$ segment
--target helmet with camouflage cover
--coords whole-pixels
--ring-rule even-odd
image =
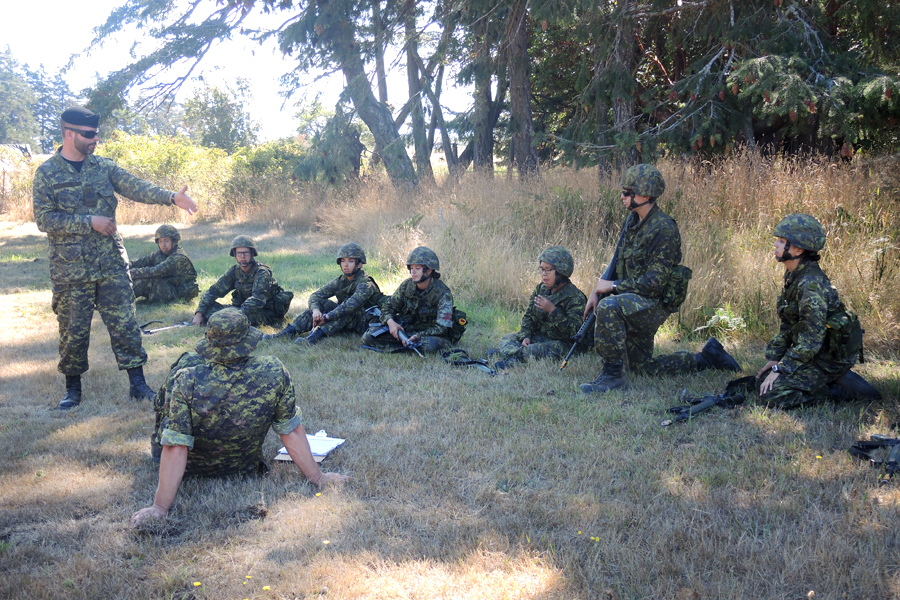
[[[561,246],[551,246],[542,252],[538,258],[538,262],[545,262],[553,265],[558,273],[566,278],[571,277],[574,270],[574,261],[572,256],[567,249]]]
[[[411,265],[416,264],[422,265],[437,272],[440,268],[439,259],[435,252],[428,248],[429,247],[420,246],[410,252],[406,260],[407,268]]]
[[[648,164],[641,164],[630,167],[622,176],[621,183],[622,187],[632,189],[637,195],[653,198],[657,198],[662,195],[665,189],[665,182],[660,172],[655,166]]]
[[[163,224],[155,231],[155,243],[158,243],[161,238],[169,237],[176,244],[181,240],[179,231],[173,225]]]
[[[233,240],[231,244],[230,256],[234,257],[237,248],[243,247],[250,248],[252,257],[256,257],[258,253],[256,245],[254,241],[251,237],[244,235],[238,235]]]
[[[340,267],[341,259],[344,258],[354,258],[358,260],[360,264],[366,264],[366,257],[362,247],[355,243],[348,243],[339,248],[336,258],[336,262]]]
[[[792,214],[782,219],[775,228],[774,235],[788,240],[792,246],[816,253],[825,246],[826,236],[823,227],[816,218],[806,214]]]

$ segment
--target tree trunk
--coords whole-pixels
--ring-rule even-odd
[[[375,51],[376,74],[378,86],[379,97],[379,101],[384,104],[388,104],[388,96],[386,80],[386,75],[384,59],[384,36],[383,25],[381,17],[380,0],[373,0],[373,23],[375,31]]]
[[[517,0],[510,17],[507,40],[507,47],[510,76],[510,128],[515,148],[514,157],[520,179],[529,179],[537,175],[537,159],[533,144],[534,133],[531,100],[531,89],[529,77],[529,59],[527,49],[527,13],[525,0]]]
[[[329,41],[347,82],[347,91],[360,117],[372,133],[388,174],[393,184],[398,187],[415,187],[418,182],[415,170],[387,106],[378,102],[373,93],[365,71],[360,50],[360,45],[354,37],[350,23],[344,22],[333,25]],[[327,9],[327,0],[319,0],[319,9],[323,11]]]
[[[612,97],[613,127],[617,134],[629,134],[635,131],[633,116],[635,107],[633,97],[634,79],[633,73],[635,58],[634,46],[635,28],[634,20],[627,14],[630,0],[617,0],[617,21],[614,45],[611,58],[612,62],[612,67],[616,75]],[[622,150],[617,165],[620,170],[624,170],[631,166],[640,162],[641,157],[640,153],[634,145],[630,145]]]
[[[609,103],[606,89],[601,88],[600,78],[605,68],[598,45],[595,49],[594,60],[594,71],[593,92],[594,96],[593,117],[596,134],[595,142],[599,147],[610,145],[609,126]],[[600,150],[598,156],[598,179],[601,186],[605,186],[612,172],[612,163],[609,158],[608,151]]]
[[[408,0],[406,8],[405,23],[408,84],[410,98],[413,102],[411,107],[412,125],[412,130],[415,152],[416,167],[419,180],[431,184],[435,183],[430,158],[430,148],[427,143],[427,135],[422,102],[422,85],[419,78],[419,67],[417,60],[416,6],[414,0]],[[422,75],[427,77],[427,73]]]

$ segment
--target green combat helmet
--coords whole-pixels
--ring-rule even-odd
[[[648,164],[641,164],[630,167],[623,175],[621,181],[622,187],[633,190],[638,195],[653,198],[657,198],[662,195],[665,190],[665,182],[660,172],[655,166]]]
[[[538,262],[545,262],[553,265],[558,273],[566,278],[571,277],[574,270],[574,261],[572,255],[563,246],[552,246],[543,251],[538,258]]]
[[[245,247],[250,248],[252,257],[256,257],[258,253],[256,245],[254,241],[251,237],[244,235],[239,235],[234,238],[231,244],[230,256],[235,257],[236,248]]]
[[[175,244],[180,242],[181,237],[179,232],[173,225],[163,224],[155,231],[155,243],[158,243],[161,238],[169,237]]]
[[[781,220],[774,230],[774,236],[788,240],[792,246],[816,253],[825,246],[826,236],[823,227],[814,217],[806,214],[792,214]]]
[[[428,248],[423,246],[420,246],[411,251],[406,260],[407,268],[411,265],[415,264],[419,264],[435,271],[439,271],[440,266],[438,257],[435,252]]]
[[[341,259],[344,258],[353,258],[358,260],[362,264],[366,264],[366,257],[362,248],[357,243],[348,243],[339,248],[336,258],[336,262],[340,267]]]

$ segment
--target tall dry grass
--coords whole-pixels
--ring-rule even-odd
[[[668,184],[659,206],[678,221],[682,235],[684,261],[694,272],[687,300],[673,321],[683,333],[706,324],[715,310],[744,320],[746,335],[766,337],[776,325],[773,301],[782,285],[783,269],[772,258],[772,229],[783,216],[802,211],[816,216],[826,228],[828,241],[821,263],[846,302],[865,321],[869,345],[896,350],[900,345],[900,298],[894,291],[899,288],[897,191],[885,183],[890,163],[847,165],[821,159],[765,158],[753,153],[743,153],[713,164],[668,160],[658,164]],[[466,178],[454,186],[418,190],[412,195],[399,194],[382,183],[371,184],[352,196],[336,198],[322,212],[317,224],[337,238],[358,240],[394,264],[402,265],[409,248],[426,243],[440,255],[443,270],[455,273],[456,289],[465,298],[517,307],[526,301],[537,278],[534,269],[538,253],[549,245],[562,244],[575,256],[574,282],[583,290],[591,290],[612,254],[617,234],[627,211],[621,205],[616,174],[599,184],[595,170],[556,169],[543,172],[540,180],[525,184],[505,178]]]

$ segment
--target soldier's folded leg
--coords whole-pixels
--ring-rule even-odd
[[[147,295],[148,302],[153,303],[172,303],[179,299],[176,288],[168,281],[159,279],[154,280]]]
[[[447,338],[436,336],[422,336],[419,341],[421,345],[421,351],[424,353],[438,353],[450,349],[451,345],[449,339]]]
[[[141,297],[148,298],[151,292],[151,285],[152,279],[150,278],[133,279],[133,292],[136,299]]]
[[[838,400],[882,400],[881,393],[867,382],[863,377],[850,370],[829,385],[829,389],[833,396]]]

